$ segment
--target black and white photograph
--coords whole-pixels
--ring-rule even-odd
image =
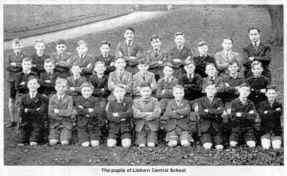
[[[129,172],[151,174],[157,172],[156,166],[175,167],[168,171],[157,169],[162,174],[168,172],[181,175],[185,168],[196,166],[263,166],[267,167],[284,165],[284,12],[284,3],[247,3],[243,4],[181,3],[122,3],[96,3],[85,4],[80,2],[76,3],[49,4],[45,3],[6,3],[2,4],[3,20],[3,56],[2,97],[3,167],[14,166],[99,166],[102,174],[112,172],[110,165],[125,168],[124,173],[134,166],[141,166],[145,168],[134,168]]]

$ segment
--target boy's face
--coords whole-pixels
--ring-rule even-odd
[[[117,100],[122,100],[124,97],[126,93],[126,90],[124,88],[116,87],[113,92],[114,95]]]
[[[37,52],[43,52],[45,49],[45,44],[42,42],[37,42],[34,47],[35,48]]]
[[[260,38],[260,34],[258,30],[254,29],[253,29],[249,31],[249,37],[251,42],[257,42]]]
[[[23,47],[21,43],[22,42],[17,42],[19,43],[13,43],[12,47],[14,52],[21,52]]]
[[[157,39],[153,39],[151,42],[151,45],[153,49],[160,49],[161,45],[161,42],[159,38],[155,38]]]
[[[260,65],[254,65],[251,70],[254,76],[260,76],[262,74],[263,70],[262,66]]]
[[[90,87],[84,87],[81,89],[81,93],[84,98],[88,98],[92,95],[93,91],[94,90]]]
[[[206,94],[208,97],[214,97],[217,91],[215,86],[214,85],[210,85],[205,88]]]
[[[81,69],[78,65],[76,66],[75,64],[73,67],[72,65],[71,71],[73,75],[78,75],[76,76],[80,75],[81,71]]]
[[[59,53],[63,53],[67,48],[65,44],[57,44],[56,47],[57,52]]]
[[[55,66],[53,62],[45,62],[44,64],[44,68],[46,72],[52,72],[54,70]]]
[[[205,71],[208,76],[211,77],[215,77],[217,74],[217,70],[214,65],[207,65],[206,67],[206,71]]]
[[[277,94],[276,90],[272,89],[268,89],[266,93],[266,97],[267,97],[269,101],[274,101],[276,99],[277,95]]]
[[[232,46],[232,41],[229,39],[224,39],[222,45],[223,49],[226,50],[231,50]]]
[[[228,66],[228,71],[233,74],[234,73],[238,72],[239,68],[239,66],[235,63],[231,64]]]
[[[125,68],[126,67],[126,63],[124,59],[118,59],[115,61],[115,65],[116,69],[120,69],[121,70]]]
[[[190,64],[189,64],[184,67],[187,73],[194,73],[195,67],[196,66],[192,63]]]
[[[183,35],[179,35],[175,36],[175,39],[174,40],[177,46],[183,46],[185,42],[185,39]]]
[[[140,93],[143,98],[147,98],[151,96],[152,91],[150,87],[141,87],[140,89]]]
[[[67,83],[63,81],[63,82],[56,83],[55,88],[58,94],[63,95],[67,89]]]
[[[104,73],[106,69],[105,64],[101,62],[97,62],[95,65],[94,70],[95,72],[100,74]]]
[[[34,92],[37,91],[37,90],[40,86],[37,79],[32,79],[28,81],[27,86],[30,92]]]
[[[198,47],[198,51],[200,55],[206,55],[208,51],[208,46],[207,45],[203,45]]]
[[[182,100],[184,96],[184,90],[180,88],[173,88],[173,95],[175,98],[175,100]]]
[[[129,41],[134,40],[135,35],[133,31],[129,30],[126,30],[124,34],[124,38]]]
[[[32,62],[30,61],[22,61],[22,69],[26,71],[31,70],[32,66]]]
[[[108,44],[103,44],[102,46],[101,44],[100,51],[102,54],[109,53],[110,52],[110,48]]]
[[[79,55],[83,55],[87,53],[88,51],[88,47],[87,46],[82,44],[83,45],[80,45],[76,48]]]
[[[140,72],[146,72],[148,70],[149,66],[146,64],[138,64],[138,68]]]
[[[165,66],[163,70],[163,73],[165,77],[168,77],[172,75],[173,73],[173,69],[171,67],[167,66]]]
[[[247,98],[249,96],[250,92],[250,88],[248,87],[243,87],[239,88],[239,91],[240,97],[245,98]]]

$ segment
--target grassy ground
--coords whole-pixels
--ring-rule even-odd
[[[129,149],[123,149],[118,147],[111,149],[107,148],[104,144],[97,148],[83,148],[76,145],[64,147],[59,146],[53,147],[48,146],[26,147],[16,147],[16,136],[13,130],[9,129],[5,129],[5,148],[4,159],[6,165],[253,165],[283,165],[283,149],[279,151],[264,151],[259,147],[253,150],[247,149],[244,147],[233,150],[225,150],[221,152],[203,150],[200,146],[185,148],[169,148],[161,145],[153,149],[148,148],[140,149],[133,147]],[[248,27],[253,26],[258,26],[263,30],[263,39],[268,39],[269,37],[271,23],[267,12],[261,8],[242,6],[235,7],[223,6],[194,6],[172,11],[165,16],[145,22],[132,25],[136,30],[137,40],[146,50],[149,46],[149,39],[152,33],[158,34],[162,37],[163,43],[163,48],[168,51],[173,45],[173,34],[177,31],[181,31],[185,32],[187,40],[187,45],[194,48],[199,39],[205,39],[210,45],[210,53],[213,54],[220,49],[220,45],[221,41],[224,36],[232,36],[234,43],[234,50],[241,52],[241,48],[248,44],[247,31]],[[113,49],[121,37],[124,28],[119,28],[107,31],[100,33],[83,36],[68,41],[70,50],[74,49],[77,40],[82,39],[86,40],[89,44],[91,54],[94,55],[99,53],[98,47],[101,40],[111,40]],[[271,69],[273,76],[273,81],[279,88],[283,96],[283,51],[282,47],[272,47],[272,56]],[[48,44],[48,52],[54,51],[54,44]],[[5,108],[5,119],[8,120],[7,105]],[[25,48],[26,53],[32,53],[32,48]],[[281,101],[283,101],[282,96],[279,96]],[[6,94],[5,100],[8,99]]]

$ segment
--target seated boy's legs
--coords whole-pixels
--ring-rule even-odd
[[[120,131],[121,135],[121,143],[122,147],[127,148],[131,146],[131,127],[129,122],[121,122],[121,127]]]
[[[241,129],[237,127],[233,127],[231,130],[231,134],[229,138],[229,143],[230,147],[236,147],[238,144],[239,139],[242,134],[242,130]]]
[[[254,129],[251,127],[247,127],[249,128],[246,128],[244,136],[245,141],[248,147],[253,148],[256,146],[256,141]]]
[[[60,124],[52,124],[50,125],[49,134],[49,145],[56,145],[59,141],[59,136]]]
[[[211,149],[212,145],[212,137],[209,131],[208,131],[201,133],[201,135],[200,140],[202,144],[205,149]]]
[[[222,134],[220,131],[213,133],[215,134],[214,137],[215,148],[219,150],[222,150],[223,148],[223,139]]]
[[[168,142],[168,146],[170,147],[174,147],[177,146],[178,142],[178,135],[175,129],[174,130],[167,132],[166,137],[166,141]]]
[[[72,123],[68,123],[70,124],[64,124],[63,127],[60,132],[60,140],[62,145],[68,145],[70,142],[72,135]]]
[[[16,95],[16,91],[15,87],[14,82],[10,82],[10,95],[8,104],[9,116],[10,120],[9,118],[9,125],[8,123],[7,127],[15,127],[17,124],[15,118],[15,107],[16,109],[15,103]]]
[[[98,146],[100,143],[100,139],[102,134],[101,131],[100,127],[98,122],[94,122],[96,123],[90,124],[88,126],[88,130],[90,138],[92,148],[93,147]]]
[[[29,141],[30,136],[32,128],[31,124],[28,122],[22,121],[19,125],[19,132],[20,140],[18,145],[20,146],[25,144],[26,143],[30,142]]]
[[[261,136],[261,145],[263,149],[269,149],[271,146],[271,134],[269,133],[267,133]]]
[[[35,121],[37,122],[33,122],[32,125],[31,133],[30,138],[30,145],[37,145],[39,140],[40,140],[40,138],[42,130],[42,126],[41,122],[43,121]]]
[[[120,124],[115,124],[117,123],[110,122],[109,125],[109,132],[107,140],[107,145],[108,147],[112,147],[116,146],[117,142],[117,138],[120,132]]]
[[[90,143],[89,141],[90,139],[89,140],[88,126],[87,124],[81,125],[78,124],[77,128],[78,132],[77,130],[78,134],[78,140],[80,144],[84,147],[88,147]]]
[[[273,149],[280,149],[282,144],[282,137],[280,136],[271,136],[272,145]]]
[[[140,147],[145,147],[146,145],[146,139],[147,133],[145,129],[144,128],[140,131],[137,131],[136,134],[136,144]]]
[[[147,146],[150,147],[155,147],[155,146],[157,143],[157,131],[153,131],[149,129],[147,133]]]
[[[188,131],[181,130],[179,134],[180,140],[181,145],[185,147],[186,147],[190,146],[190,142],[194,141],[193,140],[193,139],[189,133]]]

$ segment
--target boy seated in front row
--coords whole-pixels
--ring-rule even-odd
[[[28,79],[27,84],[28,90],[29,88],[29,93],[26,94],[21,97],[20,108],[20,124],[19,126],[21,142],[17,145],[22,146],[28,142],[31,146],[36,145],[37,145],[40,139],[43,126],[44,126],[44,121],[46,117],[47,109],[48,103],[47,105],[47,100],[45,97],[38,93],[38,89],[40,86],[36,77],[32,76],[31,75]]]
[[[52,95],[49,100],[48,114],[49,116],[50,121],[49,138],[49,144],[51,145],[55,145],[60,141],[62,145],[67,145],[70,143],[71,137],[71,132],[73,124],[72,120],[73,110],[73,100],[72,96],[67,95],[66,92],[68,84],[66,79],[62,78],[57,78],[55,82],[55,84],[56,94]]]
[[[173,147],[177,146],[179,140],[181,145],[184,146],[190,146],[190,142],[194,142],[192,137],[189,133],[189,124],[190,112],[191,112],[189,103],[188,101],[184,99],[184,89],[181,85],[177,85],[173,87],[173,93],[174,99],[170,101],[169,102],[167,106],[166,110],[163,116],[162,115],[162,120],[166,120],[167,121],[166,128],[165,128],[167,132],[166,139],[167,142],[169,147]]]
[[[142,84],[140,87],[140,91],[141,97],[138,98],[134,100],[133,107],[133,113],[135,121],[136,140],[136,144],[140,147],[145,147],[146,145],[149,147],[154,147],[157,143],[157,132],[159,128],[159,120],[161,112],[160,106],[157,99],[151,96],[152,92],[152,90],[149,84]]]
[[[210,84],[205,88],[206,96],[201,98],[197,101],[198,104],[194,106],[194,111],[198,113],[200,117],[199,126],[199,133],[200,139],[202,144],[205,149],[211,149],[214,143],[217,150],[222,150],[223,148],[222,126],[222,115],[224,108],[224,106],[220,98],[216,97],[215,96],[217,92],[216,88],[214,84]]]
[[[45,72],[42,72],[40,75],[40,83],[41,85],[39,89],[39,92],[48,97],[52,94],[56,93],[55,92],[55,81],[58,75],[57,74],[54,69],[55,69],[55,61],[53,59],[49,58],[46,58],[44,62],[44,68]]]
[[[125,66],[126,68],[126,62],[124,58],[117,58],[115,61],[115,65],[116,69],[115,71],[110,73],[108,81],[108,87],[111,92],[115,87],[120,86],[125,88],[128,95],[131,93],[132,89],[132,75],[130,72],[126,71]]]
[[[227,113],[232,115],[231,116],[231,133],[229,141],[230,141],[230,146],[235,148],[238,144],[241,138],[243,137],[248,147],[253,148],[256,146],[255,131],[254,127],[256,118],[257,117],[257,113],[253,102],[247,98],[249,96],[250,92],[250,87],[246,84],[244,83],[240,86],[239,91],[239,97],[235,99],[231,102],[231,108],[227,109]]]
[[[185,62],[185,66],[184,67],[185,73],[179,81],[179,82],[182,86],[183,84],[184,90],[185,99],[191,101],[201,97],[202,95],[202,78],[199,74],[195,73],[195,65],[193,60],[191,59],[192,60],[187,60],[187,62]]]
[[[127,148],[131,146],[131,129],[132,107],[132,101],[129,97],[125,97],[126,93],[126,88],[120,85],[116,85],[113,90],[113,93],[114,99],[110,99],[106,107],[106,113],[108,121],[108,133],[107,145],[108,147],[112,147],[116,146],[118,137],[120,137],[122,147]]]
[[[252,101],[253,101],[256,107],[257,107],[258,103],[267,99],[265,95],[266,89],[269,84],[269,79],[263,75],[262,76],[263,70],[263,68],[261,62],[257,61],[255,61],[251,64],[251,68],[252,76],[246,79],[246,83],[250,86],[251,90],[251,92],[248,98]]]
[[[67,78],[68,85],[67,94],[72,96],[74,97],[80,95],[81,90],[80,86],[86,81],[86,78],[82,76],[81,75],[81,70],[82,70],[79,65],[73,65],[70,70],[71,70],[72,75]]]
[[[143,60],[140,60],[138,65],[137,66],[137,67],[139,71],[135,74],[133,76],[133,95],[136,96],[140,96],[140,85],[143,84],[149,84],[152,89],[152,91],[155,91],[156,89],[156,84],[155,75],[151,72],[148,71],[149,66],[146,61],[142,59]]]
[[[281,148],[282,140],[281,135],[282,137],[282,132],[283,124],[281,121],[282,113],[283,109],[282,108],[282,104],[280,103],[276,100],[277,94],[276,88],[273,86],[271,86],[267,88],[266,93],[267,100],[261,102],[258,106],[258,112],[260,116],[261,120],[261,144],[264,149],[268,149],[271,147],[271,143],[273,148],[274,149],[279,149]]]
[[[159,80],[157,84],[157,90],[156,95],[159,100],[160,98],[160,105],[162,112],[165,112],[166,107],[169,101],[173,98],[172,91],[173,87],[178,84],[178,79],[173,76],[173,65],[170,63],[168,62],[164,64],[163,72],[164,76],[161,78]]]
[[[92,96],[93,90],[94,89],[90,82],[84,82],[81,86],[81,96],[76,97],[74,106],[77,113],[76,118],[77,116],[77,118],[78,140],[83,147],[87,147],[91,145],[93,147],[98,146],[100,142],[101,133],[100,126],[102,125],[103,119],[102,120],[103,109],[99,106],[99,102],[97,98]]]

